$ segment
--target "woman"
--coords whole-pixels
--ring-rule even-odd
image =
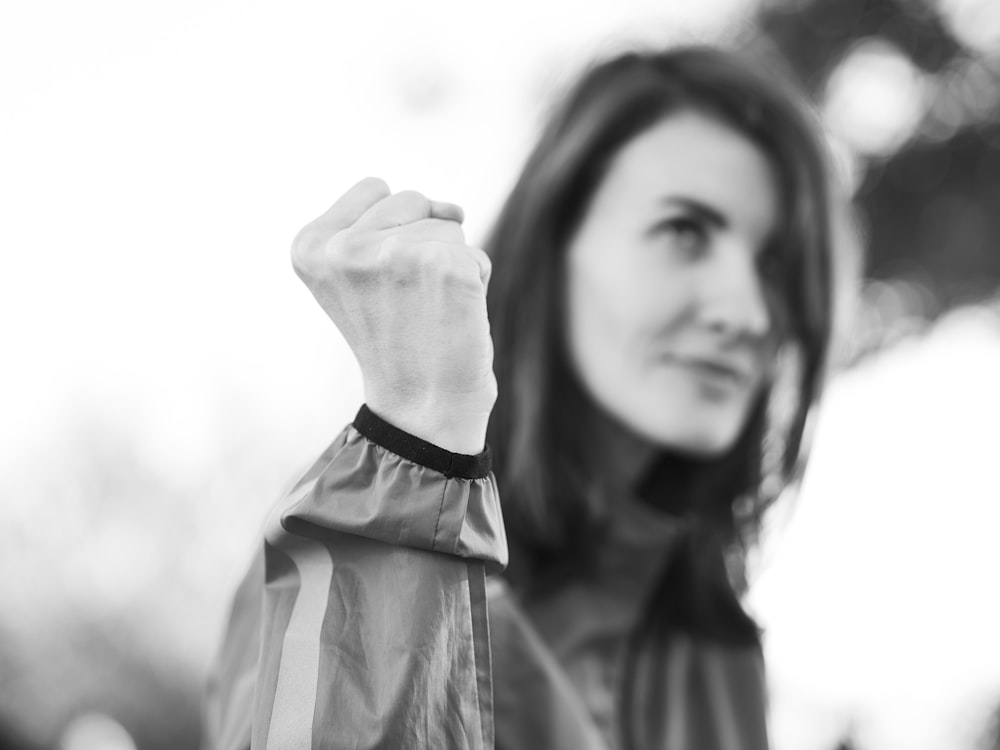
[[[270,516],[263,548],[240,589],[209,696],[208,741],[214,747],[334,747],[529,748],[766,748],[764,677],[758,628],[740,604],[745,552],[776,487],[796,472],[805,421],[821,387],[833,321],[831,202],[827,170],[813,123],[786,85],[730,53],[701,47],[619,57],[589,70],[553,114],[482,251],[466,246],[459,208],[365,179],[298,235],[292,251],[296,270],[349,342],[362,368],[366,405]]]

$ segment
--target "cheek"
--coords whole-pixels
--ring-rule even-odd
[[[621,277],[620,270],[609,269],[606,273],[577,273],[571,277],[568,290],[567,321],[571,350],[578,368],[582,370],[596,369],[607,372],[619,370],[628,365],[634,366],[636,361],[648,347],[643,344],[649,340],[650,315],[644,313],[640,295],[636,295],[636,286]]]

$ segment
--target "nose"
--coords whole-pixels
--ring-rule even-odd
[[[764,338],[770,331],[772,321],[764,286],[756,265],[756,254],[753,247],[737,238],[728,238],[720,241],[711,263],[704,265],[705,274],[701,281],[700,312],[703,323],[722,333],[733,336],[740,335]]]

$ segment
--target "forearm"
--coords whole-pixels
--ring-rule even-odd
[[[502,566],[506,560],[506,546],[494,482],[484,457],[455,456],[402,433],[362,412],[356,424],[380,442],[348,427],[268,520],[260,659],[254,715],[254,747],[312,747],[313,735],[321,735],[323,747],[399,747],[492,748],[492,707],[484,582],[486,566]]]

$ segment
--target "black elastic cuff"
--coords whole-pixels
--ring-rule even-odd
[[[362,405],[353,423],[354,428],[369,440],[398,455],[413,462],[437,471],[448,477],[456,477],[468,479],[477,479],[486,477],[491,469],[491,459],[488,445],[479,455],[472,455],[453,453],[404,431],[387,422],[372,412],[366,405]]]

